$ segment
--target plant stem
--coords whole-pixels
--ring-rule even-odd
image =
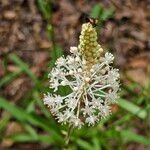
[[[65,138],[65,147],[67,148],[69,144],[70,140],[70,136],[73,130],[73,126],[72,125],[70,126],[69,127],[67,134]]]

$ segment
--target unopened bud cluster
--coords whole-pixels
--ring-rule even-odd
[[[114,69],[111,65],[113,61],[114,57],[111,53],[105,53],[104,56],[101,55],[103,50],[97,42],[97,34],[95,28],[89,23],[83,24],[80,39],[80,43],[78,47],[71,47],[70,49],[71,55],[69,55],[65,58],[64,56],[61,57],[56,61],[55,66],[49,74],[50,82],[50,86],[53,90],[53,93],[49,93],[45,94],[44,99],[44,103],[49,107],[51,112],[60,123],[72,125],[79,128],[83,126],[84,124],[88,124],[89,126],[93,125],[97,122],[102,118],[108,116],[111,112],[111,106],[115,101],[117,97],[117,93],[119,88],[119,76],[118,69]],[[59,88],[64,88],[62,87],[68,88],[70,92],[65,95],[58,94],[59,92]]]
[[[91,66],[96,63],[100,56],[103,51],[103,50],[99,44],[98,45],[97,38],[97,33],[95,27],[94,29],[91,23],[86,23],[82,25],[82,29],[81,34],[79,38],[80,38],[80,43],[78,47],[82,56],[84,57],[86,61],[88,66]]]

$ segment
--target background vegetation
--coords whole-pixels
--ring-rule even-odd
[[[111,150],[115,149],[120,150],[124,149],[131,150],[148,150],[150,143],[150,56],[148,36],[149,35],[148,10],[147,1],[132,1],[128,0],[110,1],[102,0],[101,2],[97,1],[79,0],[75,1],[71,0],[54,1],[46,0],[13,0],[11,1],[1,0],[0,5],[1,14],[0,19],[0,110],[0,149],[20,150],[32,149],[36,150],[57,149],[62,149],[64,145],[64,138],[68,127],[59,125],[53,118],[48,110],[42,103],[43,93],[49,92],[47,75],[59,56],[68,54],[69,47],[78,44],[78,38],[83,20],[84,13],[88,14],[92,17],[98,18],[99,24],[97,29],[99,34],[99,41],[104,49],[111,51],[116,57],[116,61],[115,65],[120,68],[121,78],[121,86],[120,97],[117,104],[112,107],[113,114],[109,117],[103,120],[94,127],[86,127],[79,130],[77,129],[73,132],[69,146],[71,150],[75,150],[79,149],[84,150]]]

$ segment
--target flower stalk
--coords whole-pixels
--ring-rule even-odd
[[[67,148],[69,144],[70,140],[71,133],[73,132],[73,126],[70,126],[68,130],[67,134],[65,138],[65,147]]]

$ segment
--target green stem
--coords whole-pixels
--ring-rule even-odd
[[[70,140],[70,137],[73,130],[73,126],[71,125],[68,130],[67,134],[65,138],[65,148],[67,148],[69,144]]]

